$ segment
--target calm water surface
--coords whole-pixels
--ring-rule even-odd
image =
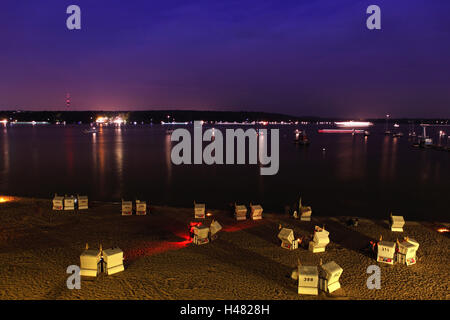
[[[103,127],[99,133],[87,134],[82,131],[89,127],[81,125],[55,126],[0,126],[0,194],[51,198],[55,192],[62,194],[88,194],[91,200],[118,201],[122,198],[139,198],[147,200],[154,204],[164,204],[187,207],[191,206],[194,199],[216,208],[224,208],[235,201],[261,203],[266,209],[284,211],[284,206],[293,203],[298,196],[302,195],[304,204],[312,206],[314,215],[354,215],[370,217],[387,218],[390,210],[412,219],[436,219],[447,221],[450,213],[450,153],[441,151],[416,149],[412,148],[407,136],[408,127],[401,128],[405,135],[402,139],[383,136],[384,125],[371,128],[371,136],[340,134],[317,134],[317,126],[280,126],[280,169],[276,176],[260,176],[258,165],[186,165],[176,166],[171,164],[170,155],[172,144],[164,126],[156,125],[130,125],[119,127]],[[302,147],[293,143],[295,128],[306,129],[312,142],[309,147]],[[440,143],[450,145],[445,136]],[[430,131],[431,135],[437,140],[437,132]],[[214,126],[224,130],[230,126]]]

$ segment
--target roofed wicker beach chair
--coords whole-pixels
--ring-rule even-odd
[[[83,196],[77,195],[78,209],[79,210],[87,210],[88,208],[88,196]]]
[[[250,203],[251,213],[251,219],[254,220],[258,220],[262,219],[262,215],[263,209],[261,205],[252,205],[252,203]]]
[[[126,201],[122,199],[122,216],[127,216],[132,215],[133,208],[132,201]]]
[[[302,199],[300,196],[299,204],[300,220],[303,221],[311,221],[312,209],[310,206],[303,206],[302,203]]]
[[[239,221],[246,220],[247,218],[247,207],[244,205],[238,205],[236,202],[234,206],[235,208],[234,212],[236,220]]]
[[[52,209],[55,210],[63,210],[64,208],[64,197],[62,196],[58,196],[56,193],[52,201],[52,205],[53,205]]]
[[[194,217],[197,219],[204,219],[205,217],[206,209],[206,205],[203,203],[196,203],[194,200]]]
[[[147,213],[147,208],[146,201],[136,200],[136,215],[146,215]]]
[[[396,232],[403,232],[403,227],[405,223],[404,217],[402,216],[394,216],[391,212],[390,217],[390,225],[391,231]]]

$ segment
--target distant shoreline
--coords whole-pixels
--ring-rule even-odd
[[[57,111],[35,111],[5,110],[0,112],[0,120],[5,119],[9,121],[29,122],[33,121],[40,122],[47,122],[51,123],[64,122],[68,124],[80,123],[92,123],[100,116],[114,117],[115,116],[121,116],[129,122],[134,122],[148,124],[159,124],[162,122],[191,122],[195,120],[203,120],[209,122],[232,122],[243,123],[257,121],[286,122],[290,123],[301,122],[315,123],[354,120],[363,120],[370,121],[374,123],[385,123],[386,118],[366,118],[330,117],[304,116],[297,116],[275,113],[258,112],[236,111],[209,111],[187,110],[159,110],[137,111],[69,111],[65,110]],[[413,123],[417,124],[422,123],[435,123],[450,125],[450,118],[402,118],[389,118],[390,123],[399,123],[408,124]]]

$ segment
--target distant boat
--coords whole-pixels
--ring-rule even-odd
[[[97,133],[98,131],[99,130],[95,127],[92,127],[92,128],[84,130],[83,132],[87,134],[93,133]]]
[[[306,146],[310,144],[310,142],[306,134],[302,131],[296,130],[295,133],[295,138],[294,142],[297,144],[304,145]]]

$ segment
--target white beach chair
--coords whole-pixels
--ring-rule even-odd
[[[194,236],[193,237],[193,243],[199,245],[205,244],[209,243],[209,239],[208,237],[210,229],[208,227],[200,225],[196,226],[194,226],[193,229]]]
[[[147,213],[147,209],[146,202],[144,201],[136,200],[136,215],[146,215]]]
[[[203,203],[196,203],[194,200],[194,217],[197,219],[204,219],[205,217],[206,209],[206,205]]]
[[[305,266],[299,265],[298,270],[298,294],[311,295],[318,295],[318,270],[317,266]]]
[[[132,215],[133,208],[132,203],[132,201],[126,201],[122,199],[122,216],[125,216]]]
[[[312,209],[310,206],[303,206],[301,197],[300,196],[299,204],[300,220],[303,221],[311,221]]]
[[[58,196],[56,193],[52,201],[53,206],[53,210],[63,210],[64,208],[64,197],[62,196]]]
[[[281,228],[280,233],[279,231],[278,237],[281,241],[281,247],[289,250],[293,250],[298,249],[298,239],[295,239],[294,235],[294,231],[291,229],[285,228]]]
[[[402,242],[397,241],[398,251],[396,256],[397,258],[396,260],[398,263],[405,264],[408,266],[415,264],[416,264],[417,260],[416,256],[419,245],[414,239],[405,238]]]
[[[403,232],[403,227],[405,223],[404,217],[402,216],[394,216],[391,212],[390,219],[390,225],[391,231],[396,232]]]
[[[382,241],[380,240],[377,245],[377,262],[393,265],[395,261],[395,255],[396,243],[387,241]]]
[[[258,220],[262,219],[262,215],[263,209],[261,205],[252,205],[250,202],[251,214],[251,219],[254,220]]]
[[[77,197],[78,205],[78,210],[87,210],[88,208],[88,197],[86,196],[82,196],[78,195]]]
[[[75,210],[75,197],[71,195],[72,196],[67,196],[67,194],[64,198],[64,210]]]
[[[319,279],[319,288],[324,291],[330,293],[334,292],[341,287],[339,280],[343,272],[343,270],[335,261],[331,261],[325,264],[320,264]]]
[[[315,226],[315,229],[313,239],[309,244],[309,251],[310,251],[314,253],[324,252],[326,248],[326,247],[330,241],[329,238],[329,233],[324,227],[322,228]]]
[[[237,221],[242,221],[247,219],[247,207],[244,205],[237,205],[235,202],[235,217]]]
[[[105,270],[107,275],[111,275],[120,272],[124,271],[123,258],[123,251],[119,248],[117,247],[109,249],[103,250],[102,254],[103,256],[103,260],[105,264]]]
[[[101,250],[95,249],[89,249],[87,245],[85,250],[80,256],[80,274],[81,276],[90,277],[96,277],[99,272],[100,272]]]
[[[211,223],[210,228],[211,240],[213,240],[217,239],[217,235],[220,230],[222,230],[222,227],[218,221],[214,220]]]

